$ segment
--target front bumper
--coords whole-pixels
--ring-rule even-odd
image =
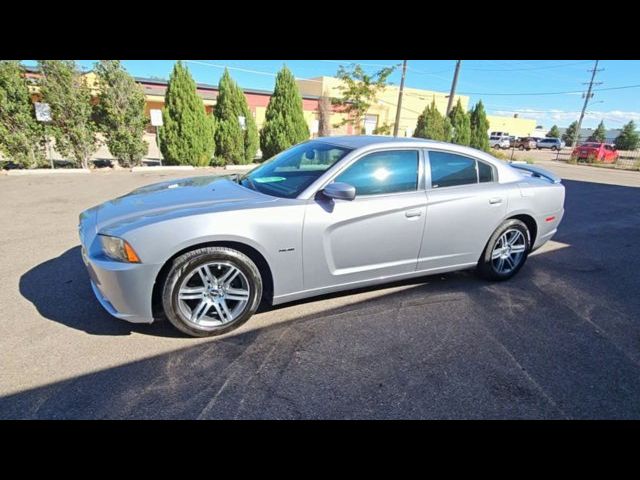
[[[106,311],[116,317],[133,323],[150,323],[154,321],[152,310],[152,296],[154,283],[161,266],[147,263],[129,263],[119,262],[109,259],[102,254],[100,243],[97,234],[97,213],[95,208],[84,211],[80,216],[79,231],[82,258],[91,279],[91,285],[97,299]]]
[[[151,307],[153,287],[158,270],[155,265],[137,264],[129,264],[120,262],[90,258],[83,246],[82,251],[82,257],[89,274],[93,291],[97,299],[107,312],[116,317],[134,323],[152,323],[154,320]]]

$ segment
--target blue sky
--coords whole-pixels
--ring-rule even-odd
[[[521,95],[525,93],[543,93],[584,91],[590,76],[589,69],[593,68],[594,60],[463,60],[457,90],[461,94],[470,94],[472,104],[482,98],[489,114],[510,115],[517,112],[522,117],[538,119],[538,123],[548,128],[553,124],[564,127],[579,116],[584,101],[580,93],[566,93],[554,95]],[[232,75],[242,87],[269,90],[273,89],[275,73],[285,62],[297,78],[310,78],[322,75],[331,76],[335,74],[340,64],[359,63],[368,71],[374,72],[384,65],[398,65],[402,60],[200,60],[186,62],[197,82],[217,84],[224,66],[228,66]],[[594,127],[603,119],[607,128],[618,128],[631,119],[640,124],[640,87],[596,92],[583,123],[584,127]],[[449,90],[455,64],[455,60],[409,60],[406,81],[408,87],[445,91]],[[597,74],[596,81],[604,83],[595,89],[640,85],[640,61],[626,60],[602,60],[598,67],[605,69]],[[122,63],[133,76],[168,78],[174,60],[126,60]],[[390,78],[391,83],[399,84],[401,73],[399,67]],[[81,60],[80,64],[86,68],[91,68],[95,60]],[[494,95],[514,92],[519,95]]]

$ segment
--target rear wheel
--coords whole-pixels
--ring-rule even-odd
[[[262,280],[258,269],[251,259],[239,251],[224,247],[207,247],[188,252],[176,258],[166,278],[162,295],[163,308],[168,319],[178,329],[191,336],[198,337],[216,336],[237,328],[248,320],[257,309],[262,295]]]
[[[523,151],[525,149],[524,145],[521,145],[518,147],[520,151]]]
[[[511,219],[504,222],[494,233],[489,240],[481,257],[478,263],[478,271],[481,276],[490,280],[507,280],[516,274],[524,264],[530,250],[530,234],[526,224],[519,220],[515,219]]]

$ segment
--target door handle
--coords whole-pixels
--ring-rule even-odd
[[[405,216],[408,218],[417,217],[421,216],[421,213],[423,213],[419,210],[410,210],[405,212]]]
[[[492,197],[494,198],[490,198],[489,201],[490,204],[498,204],[502,203],[502,198],[498,197]]]

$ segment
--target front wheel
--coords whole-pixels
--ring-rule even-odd
[[[489,280],[507,280],[516,274],[524,264],[530,250],[530,234],[526,224],[519,220],[515,219],[511,219],[504,222],[494,233],[489,240],[481,257],[478,263],[478,271],[481,276]]]
[[[181,331],[191,336],[200,337],[216,336],[237,328],[244,323],[255,313],[262,295],[262,282],[259,270],[251,259],[239,251],[224,247],[207,247],[190,251],[176,258],[166,278],[163,289],[162,300],[164,311],[170,322]]]

